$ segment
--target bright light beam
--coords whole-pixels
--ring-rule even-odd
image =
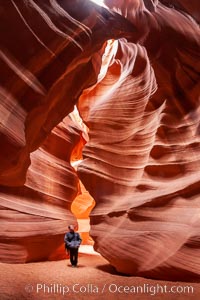
[[[105,8],[104,0],[89,0],[99,5],[100,6],[104,6]]]

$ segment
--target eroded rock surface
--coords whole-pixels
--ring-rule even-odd
[[[124,40],[116,41],[108,45],[107,56],[103,63],[102,72],[97,85],[83,94],[79,101],[79,108],[83,119],[89,128],[89,140],[83,151],[84,161],[79,167],[79,176],[97,203],[91,215],[92,228],[91,233],[95,241],[95,248],[121,272],[129,274],[172,279],[200,276],[199,243],[200,210],[199,201],[200,184],[199,179],[200,172],[199,151],[199,109],[200,73],[199,54],[200,38],[198,25],[190,16],[172,7],[163,5],[156,1],[105,1],[114,9],[129,19],[141,31],[138,44],[128,42]]]
[[[64,253],[63,237],[68,225],[76,221],[71,212],[71,203],[80,192],[78,176],[69,161],[80,159],[79,155],[85,142],[84,129],[76,122],[76,118],[62,120],[71,112],[84,88],[92,85],[96,82],[97,74],[91,59],[92,54],[99,50],[107,39],[120,37],[132,31],[132,25],[119,15],[113,14],[102,8],[87,1],[35,1],[31,0],[25,1],[12,0],[8,1],[0,0],[0,32],[1,36],[0,55],[0,68],[1,72],[0,81],[0,140],[1,144],[0,153],[1,232],[2,232],[0,243],[2,261],[11,262],[22,262],[63,257]]]

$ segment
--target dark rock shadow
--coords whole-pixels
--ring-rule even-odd
[[[116,270],[113,266],[109,264],[104,264],[106,265],[100,265],[96,267],[97,269],[109,274],[122,277],[137,277],[144,278],[152,280],[156,280],[158,282],[162,281],[167,282],[192,283],[198,283],[200,282],[199,278],[193,276],[184,278],[185,277],[179,278],[179,280],[178,281],[176,276],[175,278],[172,276],[168,278],[167,277],[165,278],[163,277],[159,278],[155,276],[151,276],[146,274],[138,274],[137,276],[121,273]]]
[[[104,264],[106,265],[102,265],[95,267],[98,269],[106,273],[112,274],[113,275],[126,277],[130,277],[131,276],[123,273],[118,272],[113,266],[109,264]]]

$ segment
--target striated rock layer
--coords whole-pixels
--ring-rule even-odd
[[[61,1],[49,0],[47,5],[43,0],[11,1],[0,0],[0,24],[1,30],[0,68],[3,75],[0,79],[1,121],[0,178],[1,220],[1,234],[0,244],[2,261],[17,262],[59,258],[63,256],[63,235],[68,224],[75,221],[70,211],[74,209],[78,218],[85,219],[96,201],[90,217],[91,235],[95,243],[95,249],[102,255],[119,271],[126,274],[166,279],[187,279],[200,276],[200,234],[200,206],[199,202],[200,184],[199,130],[200,72],[200,39],[198,1],[158,0],[105,0],[110,12],[87,1]],[[66,117],[72,110],[77,101],[79,112],[89,131],[87,139],[85,129],[71,116]],[[70,165],[70,161],[80,160],[82,147],[85,143],[82,162],[78,165],[78,175]],[[92,197],[87,199],[85,191],[81,196],[78,176]]]
[[[199,27],[191,17],[180,11],[163,5],[156,1],[105,1],[108,5],[129,19],[138,29],[138,44],[122,40],[108,43],[107,52],[97,84],[86,91],[79,100],[79,108],[82,117],[89,128],[89,141],[86,145],[83,152],[84,159],[78,170],[80,178],[96,201],[96,205],[91,215],[91,234],[95,242],[95,249],[103,255],[120,272],[136,275],[167,279],[184,279],[200,276],[200,234],[200,181],[199,131],[200,71],[199,57],[200,45],[200,34]]]
[[[75,104],[83,89],[93,84],[96,80],[96,74],[91,61],[91,55],[98,50],[107,39],[122,36],[127,31],[133,31],[131,24],[117,14],[115,18],[112,14],[95,5],[86,5],[89,1],[83,1],[80,5],[79,1],[74,1],[72,6],[71,1],[62,1],[48,0],[49,5],[42,0],[14,1],[8,1],[0,0],[1,14],[0,24],[1,30],[0,68],[3,75],[0,79],[1,119],[1,143],[5,146],[1,149],[0,160],[0,184],[8,186],[22,186],[25,182],[27,169],[30,164],[30,153],[36,150],[55,126],[61,122],[63,118],[73,110]],[[122,30],[119,34],[118,29]]]
[[[67,226],[77,221],[70,211],[72,201],[76,196],[79,190],[79,181],[76,173],[69,163],[72,146],[79,142],[81,134],[81,129],[74,125],[71,118],[67,117],[51,133],[40,148],[31,154],[31,165],[28,170],[26,182],[24,186],[20,187],[0,187],[1,209],[0,208],[1,218],[1,241],[0,245],[1,259],[7,262],[23,262],[39,260],[45,260],[64,257],[63,232],[67,231]]]
[[[0,26],[1,30],[0,59],[0,144],[0,191],[1,207],[0,211],[1,221],[0,255],[1,261],[10,262],[22,262],[63,257],[64,253],[63,238],[69,224],[76,221],[71,212],[71,203],[80,192],[79,181],[75,171],[70,164],[70,160],[80,159],[80,152],[85,141],[84,129],[77,124],[75,117],[71,117],[60,123],[73,109],[76,102],[83,89],[93,84],[96,80],[96,74],[91,59],[91,55],[102,47],[103,43],[108,39],[123,36],[127,32],[133,31],[131,24],[119,15],[110,13],[104,9],[84,1],[72,1],[38,0],[19,1],[15,0],[8,1],[0,0]],[[58,124],[60,125],[53,129]]]

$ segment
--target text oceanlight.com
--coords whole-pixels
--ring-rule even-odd
[[[121,294],[148,294],[152,296],[159,294],[190,294],[194,293],[194,287],[189,285],[188,286],[174,285],[172,286],[156,284],[154,285],[149,284],[137,285],[139,286],[133,285],[123,285],[112,283],[106,283],[100,286],[90,283],[84,285],[77,283],[70,285],[65,285],[57,283],[48,284],[42,283],[38,283],[35,285],[27,284],[24,289],[29,293],[34,292],[38,294],[60,294],[65,295],[69,293],[80,294],[96,294],[100,293]]]

